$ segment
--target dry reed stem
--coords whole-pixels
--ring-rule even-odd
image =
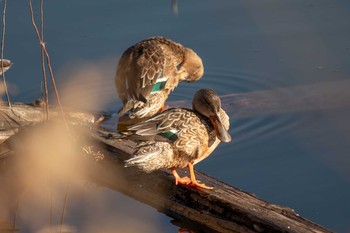
[[[49,118],[49,105],[47,80],[46,71],[44,61],[45,63],[45,56],[43,48],[41,48],[41,60],[42,62],[41,67],[42,65],[43,80],[45,92],[44,100],[46,104],[45,106],[46,114],[45,116],[47,121]],[[44,24],[43,5],[43,0],[40,0],[40,17],[41,23],[40,28],[41,40],[44,41]]]
[[[46,72],[44,62],[46,56],[46,61],[49,72],[51,79],[57,102],[59,107],[59,111],[62,118],[67,129],[68,131],[69,129],[68,124],[65,117],[60,100],[51,64],[51,62],[49,54],[43,41],[44,20],[43,15],[43,4],[42,0],[40,0],[40,9],[41,29],[41,33],[39,33],[38,29],[35,22],[33,8],[32,4],[32,0],[29,0],[29,8],[31,15],[31,20],[41,47],[42,68],[44,81],[45,91],[45,98],[47,117],[48,119],[48,92],[46,76]],[[67,184],[67,185],[62,213],[61,220],[60,233],[61,233],[63,224],[64,222],[64,217],[67,204],[69,184]],[[50,224],[50,233],[52,230],[52,197],[51,195]]]
[[[65,117],[62,106],[60,100],[57,87],[56,85],[54,76],[52,68],[51,63],[50,57],[48,52],[46,49],[45,43],[43,42],[41,38],[37,27],[35,22],[33,9],[32,4],[32,0],[29,0],[29,9],[31,14],[31,18],[32,24],[34,28],[41,47],[43,52],[44,52],[46,59],[47,66],[48,68],[52,83],[56,98],[58,106],[59,106],[59,112],[62,118],[67,129],[68,131],[69,129],[68,124]]]
[[[61,218],[60,231],[58,232],[62,233],[62,226],[64,225],[64,221],[65,211],[67,206],[68,200],[68,193],[70,185],[70,182],[69,182],[66,187],[65,194],[64,202],[64,206],[62,212]]]
[[[45,65],[45,56],[44,51],[41,47],[41,68],[43,75],[45,94],[44,100],[45,102],[45,119],[48,120],[49,118],[49,93],[47,85],[47,81]],[[44,4],[43,0],[40,0],[40,23],[41,21],[40,28],[40,32],[41,40],[44,41]],[[50,233],[52,233],[53,227],[53,207],[52,186],[50,185],[49,197],[50,203]]]
[[[4,54],[5,35],[6,25],[6,9],[7,7],[6,0],[4,0],[3,17],[2,33],[1,50],[1,60],[2,58],[1,65],[2,71],[4,70],[3,64]],[[2,72],[3,84],[5,89],[6,96],[8,103],[9,106],[12,110],[12,106],[11,104],[8,90],[6,82],[5,73],[6,72]]]
[[[42,47],[41,49],[41,63],[43,78],[44,87],[45,93],[44,100],[46,104],[45,105],[45,119],[48,120],[49,118],[49,112],[48,93],[47,78],[45,66],[45,55]],[[41,40],[44,41],[44,23],[43,4],[43,0],[40,0],[40,22],[41,20],[40,28],[40,32]],[[52,189],[50,189],[49,197],[50,203],[50,233],[54,232],[53,231],[53,196]]]

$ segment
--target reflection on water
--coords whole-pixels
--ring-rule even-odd
[[[86,0],[82,1],[45,1],[45,37],[64,104],[82,108],[111,111],[119,109],[120,104],[115,95],[114,82],[115,65],[121,53],[129,46],[142,39],[156,35],[163,35],[194,49],[203,59],[206,74],[199,82],[179,85],[168,100],[191,100],[194,92],[200,88],[211,87],[221,95],[237,94],[244,98],[254,96],[254,100],[250,114],[238,115],[232,107],[232,143],[221,146],[208,158],[197,165],[202,171],[275,203],[289,206],[302,215],[337,232],[349,232],[350,201],[349,160],[349,106],[342,102],[333,93],[350,89],[349,80],[350,33],[348,29],[350,3],[345,1],[275,1],[238,1],[224,0],[219,3],[211,1],[179,1],[179,15],[174,17],[170,9],[170,1],[158,0],[153,2],[145,1],[134,2],[109,0],[101,1]],[[176,232],[177,228],[168,223],[170,219],[130,200],[110,190],[96,189],[77,183],[76,189],[72,186],[65,222],[68,230],[85,232],[91,229],[98,231],[102,225],[117,229],[126,225],[133,226],[144,218],[149,222],[141,227],[158,232]],[[11,93],[15,101],[32,102],[41,95],[41,83],[40,51],[29,19],[27,1],[8,1],[5,56],[13,61],[14,65],[7,73],[7,79],[13,87]],[[33,191],[46,201],[30,201],[19,206],[18,221],[21,232],[32,232],[49,229],[49,189]],[[10,192],[16,182],[11,178],[6,190],[1,188],[0,192],[12,194],[1,200],[12,210],[3,214],[11,225],[13,209],[19,193]],[[55,189],[54,204],[55,227],[59,222],[64,192]],[[321,98],[300,98],[320,84],[318,91]],[[38,221],[29,213],[40,206],[44,212]],[[258,90],[261,97],[273,105],[259,106]],[[328,92],[330,86],[339,81],[343,83],[334,87],[333,92]],[[108,127],[114,128],[115,122],[110,121]],[[279,93],[275,92],[278,88],[286,88]],[[134,211],[128,216],[128,207]],[[134,216],[136,211],[144,214]],[[6,182],[5,177],[1,176],[1,181]],[[120,210],[119,203],[125,203]],[[112,223],[120,218],[121,222]]]

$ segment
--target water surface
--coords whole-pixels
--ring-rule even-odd
[[[123,1],[107,0],[101,1],[78,0],[74,1],[45,1],[45,41],[52,60],[61,96],[65,105],[97,110],[115,111],[121,106],[114,89],[114,71],[119,57],[126,48],[140,40],[155,35],[162,35],[192,48],[202,57],[205,67],[205,75],[199,82],[180,84],[169,100],[191,100],[193,94],[198,88],[211,87],[221,95],[259,91],[266,91],[284,88],[289,99],[297,98],[299,93],[288,92],[288,88],[348,80],[350,76],[350,3],[346,1],[310,0],[225,1],[178,1],[179,12],[178,17],[172,14],[170,1]],[[350,207],[349,150],[350,126],[348,122],[350,110],[347,106],[336,106],[336,108],[315,109],[311,106],[301,111],[260,115],[241,118],[231,116],[233,143],[220,145],[213,155],[196,166],[201,171],[258,196],[273,203],[288,206],[306,218],[337,232],[350,232]],[[14,101],[29,102],[42,96],[40,89],[42,77],[39,46],[30,21],[27,1],[8,1],[7,22],[5,48],[5,57],[16,63],[7,74],[11,89],[11,96]],[[133,222],[150,215],[149,232],[176,232],[178,228],[169,223],[170,219],[145,206],[119,194],[103,188],[97,191],[84,190],[91,198],[88,203],[76,201],[68,205],[67,224],[80,232],[85,232],[87,226],[82,223],[90,221],[89,229],[98,229],[99,224],[108,225],[121,215]],[[49,224],[47,219],[41,228],[32,227],[35,220],[18,219],[19,232],[37,232]],[[129,214],[117,207],[119,203],[127,203],[129,207],[143,209]],[[21,208],[22,214],[31,211],[33,207]],[[95,219],[91,212],[96,208],[100,210]],[[146,213],[131,217],[135,212]],[[113,230],[117,225],[110,224]],[[131,228],[129,232],[137,232]]]

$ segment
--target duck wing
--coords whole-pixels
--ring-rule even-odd
[[[143,141],[141,140],[150,140],[168,142],[173,144],[175,149],[184,154],[191,157],[196,157],[201,150],[200,145],[206,145],[208,141],[208,135],[206,127],[203,124],[197,114],[190,110],[186,109],[169,109],[145,121],[127,128],[135,133],[129,138]]]
[[[125,167],[132,166],[136,166],[142,170],[146,172],[151,172],[163,168],[171,168],[171,162],[173,161],[174,155],[173,151],[170,144],[166,142],[162,142],[150,141],[152,142],[142,143],[138,145],[136,150],[133,154],[133,157],[125,161]]]
[[[166,134],[170,135],[170,133],[174,134],[178,134],[182,130],[181,126],[183,123],[183,121],[189,121],[186,117],[190,112],[185,109],[169,109],[152,117],[144,121],[131,126],[127,129],[133,131],[135,135],[144,136],[152,136],[154,137],[161,134]]]
[[[163,76],[163,71],[165,64],[165,59],[163,51],[156,41],[143,41],[125,51],[118,64],[116,79],[116,85],[119,96],[123,101],[125,103],[130,100],[137,100],[145,103],[153,88],[154,89],[160,89],[162,84],[161,82],[166,80]],[[155,86],[158,82],[159,84]]]

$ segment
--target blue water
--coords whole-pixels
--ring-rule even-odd
[[[349,80],[350,74],[350,1],[313,0],[219,1],[178,1],[179,13],[176,17],[171,10],[171,2],[164,0],[151,1],[77,0],[73,1],[45,1],[45,41],[53,63],[54,70],[60,91],[68,90],[75,92],[72,98],[62,94],[64,105],[73,104],[71,99],[83,99],[75,107],[112,111],[121,106],[114,89],[114,76],[116,64],[120,55],[126,48],[142,39],[156,35],[162,35],[193,49],[202,57],[205,68],[205,76],[199,82],[180,84],[169,100],[191,99],[194,92],[199,88],[210,87],[222,95],[233,93],[249,93],[254,91],[275,89]],[[304,217],[337,232],[350,232],[350,178],[350,142],[349,106],[314,110],[315,109],[266,115],[252,116],[245,118],[231,117],[231,134],[234,140],[229,144],[223,144],[208,158],[196,166],[199,170],[273,203],[288,206]],[[40,50],[30,19],[27,1],[8,1],[5,56],[14,62],[12,69],[6,73],[10,85],[11,97],[14,101],[30,102],[42,96],[40,89],[42,77],[41,71]],[[123,211],[117,208],[119,202],[128,202],[130,206],[136,206],[159,220],[148,223],[156,225],[150,232],[176,232],[178,228],[170,223],[170,219],[141,204],[108,189],[100,195],[106,199],[101,205],[115,206],[112,212],[118,217]],[[93,217],[84,219],[86,209],[84,203],[68,205],[74,213],[66,220],[82,232],[82,222]],[[144,215],[124,212],[132,221],[143,219]],[[102,221],[99,216],[95,226],[108,224],[114,218],[106,218]],[[297,93],[288,93],[291,99],[297,97]],[[102,206],[99,215],[104,213]],[[106,213],[111,214],[110,208]]]

